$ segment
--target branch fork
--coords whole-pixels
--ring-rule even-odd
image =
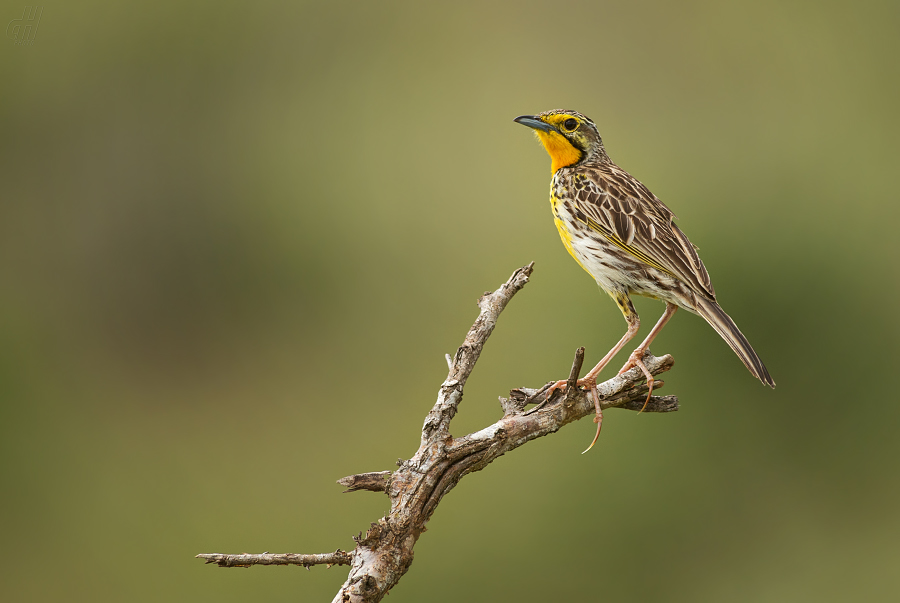
[[[398,470],[356,474],[337,480],[350,492],[362,490],[386,493],[392,503],[388,515],[371,524],[365,535],[355,537],[355,550],[313,555],[285,554],[234,555],[204,554],[196,556],[221,567],[248,567],[252,565],[300,565],[308,568],[314,565],[350,565],[349,575],[334,599],[335,603],[380,601],[408,570],[413,560],[414,546],[441,500],[467,474],[482,469],[504,454],[534,439],[557,432],[561,427],[596,412],[590,393],[575,386],[584,361],[584,348],[577,349],[565,391],[556,390],[548,399],[546,393],[553,381],[538,389],[520,388],[511,390],[509,398],[499,398],[504,415],[497,422],[474,433],[453,439],[449,432],[450,423],[458,411],[465,385],[500,315],[514,295],[528,283],[534,267],[532,263],[519,269],[496,291],[485,293],[478,301],[480,313],[453,357],[447,354],[448,375],[439,388],[437,400],[425,418],[418,450],[409,461],[398,460]],[[640,411],[649,391],[643,374],[637,367],[597,385],[600,407]],[[679,409],[676,396],[651,396],[643,412],[670,412]],[[671,356],[654,357],[648,352],[642,360],[653,377],[670,369],[674,362]],[[656,379],[653,391],[660,389],[665,383]],[[533,403],[538,405],[527,411],[525,407]]]

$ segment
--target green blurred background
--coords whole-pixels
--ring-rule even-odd
[[[45,5],[35,42],[24,48],[5,38],[0,56],[0,288],[0,597],[5,601],[329,601],[346,575],[346,568],[218,570],[192,557],[201,552],[320,552],[353,548],[351,537],[388,511],[386,497],[343,493],[334,480],[355,472],[384,470],[415,453],[420,426],[447,371],[442,354],[455,351],[476,314],[475,299],[533,259],[533,280],[506,310],[469,384],[453,433],[468,433],[500,418],[498,394],[565,376],[575,348],[584,344],[593,363],[621,336],[625,325],[615,306],[565,253],[552,224],[547,199],[550,159],[514,116],[560,107],[577,109],[596,120],[611,156],[671,206],[702,254],[724,306],[747,334],[779,383],[773,392],[760,385],[702,319],[680,312],[653,347],[677,359],[663,392],[680,396],[682,411],[660,416],[610,412],[598,447],[581,457],[594,429],[588,420],[519,450],[466,480],[443,501],[391,601],[606,599],[616,601],[893,601],[900,597],[900,408],[894,386],[900,341],[897,171],[900,94],[900,5],[896,2],[786,2],[454,3],[445,7],[417,2],[244,3],[81,3]],[[646,331],[663,310],[658,301],[638,300]],[[21,16],[23,4],[2,3],[2,25]]]

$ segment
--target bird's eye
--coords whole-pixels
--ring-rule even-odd
[[[564,129],[568,131],[573,131],[577,128],[579,124],[577,120],[572,118],[566,120],[563,124]]]

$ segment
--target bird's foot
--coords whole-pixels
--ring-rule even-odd
[[[598,426],[595,435],[591,443],[588,447],[582,454],[588,452],[598,440],[602,426],[602,411],[595,377],[590,375],[576,381],[576,386],[580,388],[587,389],[590,393],[594,403],[596,413],[594,419],[594,423]],[[549,401],[551,397],[556,390],[564,390],[567,386],[567,380],[560,380],[550,386],[547,390],[545,400],[542,405]]]
[[[649,390],[644,404],[638,414],[642,413],[648,404],[653,392],[654,378],[647,368],[642,359],[647,350],[638,348],[630,355],[628,360],[624,366],[616,373],[620,375],[637,366],[645,376]]]
[[[564,391],[567,386],[567,380],[561,380],[552,384],[546,391],[545,400],[549,400],[557,390]],[[596,389],[596,379],[589,376],[583,378],[576,381],[576,386],[580,388],[590,390],[591,388]]]

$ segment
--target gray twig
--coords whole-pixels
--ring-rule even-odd
[[[300,554],[272,554],[268,553],[228,555],[224,554],[200,554],[195,557],[205,559],[207,564],[215,563],[220,567],[249,567],[253,565],[297,565],[309,568],[314,565],[351,565],[351,554],[339,549],[333,553],[304,555]]]
[[[434,434],[446,434],[451,420],[456,413],[462,398],[463,388],[477,361],[487,339],[492,333],[500,314],[515,294],[526,285],[533,270],[533,262],[514,272],[510,279],[494,292],[486,292],[477,302],[480,309],[479,315],[455,355],[447,377],[441,386],[436,403],[426,417],[423,425],[421,442],[423,446]]]

